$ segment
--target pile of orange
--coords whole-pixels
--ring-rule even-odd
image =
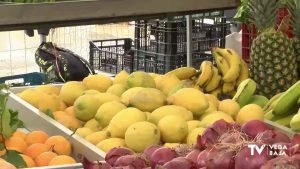
[[[53,136],[49,137],[48,134],[43,131],[34,131],[27,134],[19,130],[14,133],[12,137],[7,140],[5,140],[5,144],[8,150],[15,150],[21,153],[21,155],[28,167],[36,167],[47,166],[60,165],[73,164],[77,162],[71,157],[71,145],[69,141],[65,138],[61,136]],[[1,152],[4,153],[6,152]]]

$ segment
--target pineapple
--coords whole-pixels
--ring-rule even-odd
[[[291,14],[291,18],[293,30],[295,37],[293,40],[293,44],[297,62],[297,68],[298,78],[300,81],[300,1],[298,0],[289,0],[287,6],[288,4],[288,8]]]
[[[292,41],[283,33],[274,29],[279,3],[277,0],[249,0],[249,5],[251,20],[257,28],[259,34],[254,40],[252,44],[250,53],[251,59],[251,77],[256,81],[257,85],[257,90],[258,94],[263,95],[269,98],[280,92],[282,92],[286,90],[293,84],[297,81],[297,73],[295,64],[296,60]]]

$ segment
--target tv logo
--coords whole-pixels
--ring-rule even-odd
[[[262,145],[250,144],[249,143],[248,148],[250,148],[250,155],[253,156],[256,151],[258,155],[261,155],[266,148],[267,150],[268,155],[273,156],[283,155],[287,155],[286,152],[287,148],[288,149],[286,145],[279,145],[281,144],[273,145],[268,145],[264,144]]]

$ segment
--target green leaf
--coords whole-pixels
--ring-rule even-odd
[[[17,151],[13,150],[8,150],[4,156],[1,158],[5,159],[5,160],[18,168],[26,168],[27,166],[25,162],[22,157],[21,157]]]
[[[10,137],[11,137],[11,136],[13,133],[14,132],[11,126],[10,127],[11,119],[11,115],[8,109],[5,109],[2,113],[1,118],[2,116],[1,120],[2,126],[2,134],[6,139]]]
[[[235,14],[234,19],[240,22],[247,23],[251,22],[248,20],[250,20],[249,7],[249,0],[241,0],[241,4],[238,8],[236,15]]]
[[[18,128],[22,128],[25,127],[23,121],[19,120],[18,115],[18,111],[16,111],[9,109],[9,111],[11,115],[11,120],[10,125],[14,133]]]
[[[0,151],[4,150],[5,148],[5,147],[4,143],[0,143]]]

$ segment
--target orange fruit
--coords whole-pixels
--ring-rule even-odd
[[[9,139],[5,140],[5,146],[6,146],[8,150],[13,150],[17,151],[21,153],[24,153],[27,148],[27,146],[26,142],[22,139],[18,137],[10,137]]]
[[[51,136],[53,137],[48,138],[45,143],[47,145],[53,148],[53,151],[59,155],[70,155],[71,153],[71,145],[69,141],[65,138],[61,136]]]
[[[4,160],[5,159],[0,158],[0,168],[3,169],[18,169],[16,167]]]
[[[50,146],[49,146],[45,144],[40,143],[37,143],[30,145],[26,150],[24,154],[32,158],[33,159],[34,159],[39,155],[44,152],[46,152],[50,150],[51,149]]]
[[[44,143],[48,138],[49,137],[47,133],[43,131],[34,131],[32,132],[27,134],[25,141],[26,141],[28,145],[34,144],[35,143]]]
[[[60,165],[73,164],[77,162],[71,157],[66,155],[60,155],[55,157],[50,161],[49,166],[58,165]]]
[[[66,113],[67,114],[72,116],[75,117],[74,106],[71,106],[69,107],[64,110]]]
[[[71,130],[74,131],[78,128],[82,127],[82,122],[75,117],[74,116],[66,115],[60,119],[56,120],[60,123]]]
[[[15,137],[13,136],[21,138],[25,140],[27,135],[25,132],[18,130],[14,132],[12,136]]]
[[[61,119],[62,119],[66,116],[67,116],[66,112],[62,111],[57,111],[53,112],[54,119],[58,121]]]
[[[48,166],[50,162],[53,158],[57,156],[57,154],[53,152],[51,152],[47,151],[49,152],[44,152],[39,155],[35,158],[36,165],[40,167],[41,166]]]
[[[61,99],[60,103],[60,107],[59,110],[63,111],[64,110],[68,107],[67,106]]]
[[[26,155],[22,154],[19,155],[22,157],[26,164],[27,168],[37,167],[36,166],[36,164],[32,158]]]

